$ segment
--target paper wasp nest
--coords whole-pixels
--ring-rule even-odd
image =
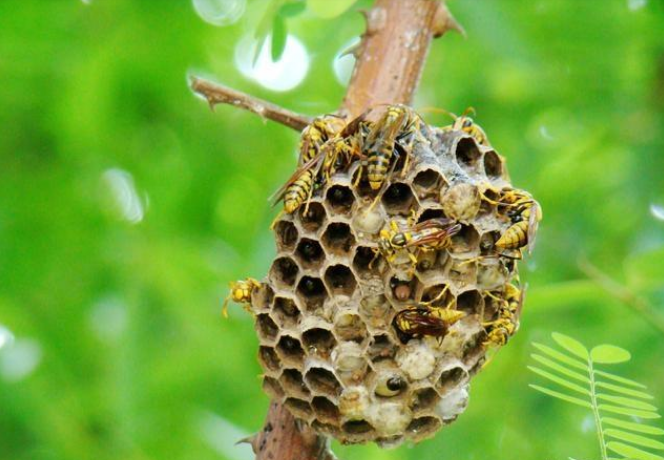
[[[294,416],[345,443],[376,442],[383,446],[393,446],[407,440],[416,442],[432,436],[441,427],[454,421],[467,407],[470,378],[481,368],[488,350],[486,324],[496,319],[509,282],[516,282],[516,261],[495,255],[494,243],[513,223],[509,215],[510,208],[489,201],[500,199],[494,191],[510,186],[503,158],[495,151],[462,132],[421,125],[422,137],[415,142],[408,171],[403,175],[404,155],[399,159],[379,201],[370,209],[377,194],[364,179],[354,187],[354,178],[362,164],[359,160],[338,172],[314,191],[307,214],[303,205],[292,214],[284,213],[274,225],[277,253],[266,280],[251,295],[260,345],[259,360],[264,370],[263,388],[274,400],[283,403]],[[451,248],[419,253],[414,272],[408,259],[389,262],[378,252],[378,234],[394,220],[399,226],[445,216],[462,225],[452,238]],[[394,319],[399,311],[440,296],[444,289],[442,303],[467,315],[450,327],[444,338],[425,335],[402,336],[395,328]]]

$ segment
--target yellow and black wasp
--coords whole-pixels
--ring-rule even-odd
[[[483,324],[487,336],[483,343],[486,346],[502,347],[506,344],[510,337],[514,335],[518,329],[519,325],[519,318],[523,304],[525,289],[521,289],[509,282],[505,287],[504,298],[500,299],[496,298],[501,304],[498,313],[497,319]]]
[[[243,304],[245,310],[250,311],[251,307],[251,296],[254,289],[260,288],[261,283],[255,279],[251,278],[247,278],[244,280],[240,280],[229,283],[230,292],[223,302],[222,313],[224,317],[228,317],[228,302],[232,300],[237,303]]]
[[[488,146],[490,145],[487,135],[484,131],[472,118],[467,115],[470,113],[474,113],[474,109],[470,107],[463,112],[461,116],[457,116],[449,111],[449,115],[453,117],[454,120],[452,124],[441,128],[445,131],[460,131],[469,135],[475,139],[478,144]]]

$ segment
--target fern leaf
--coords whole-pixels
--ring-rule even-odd
[[[569,377],[587,384],[591,383],[587,376],[571,370],[543,356],[536,354],[531,354],[531,357],[536,361],[552,370],[556,371]]]
[[[606,382],[598,381],[600,382],[596,382],[596,387],[601,388],[625,395],[639,398],[644,399],[651,400],[655,398],[647,393],[623,387],[618,385],[614,385]]]
[[[596,395],[598,399],[621,405],[630,408],[648,411],[657,412],[657,407],[642,401],[637,400],[630,398],[615,396],[600,393]]]
[[[532,384],[528,385],[534,389],[550,396],[555,397],[564,401],[572,403],[580,406],[586,408],[592,408],[591,404],[587,401],[571,396],[559,392],[551,389]]]
[[[609,373],[597,370],[595,370],[594,373],[596,375],[613,381],[619,383],[641,389],[647,389],[647,387],[641,383],[618,376],[614,374]]]
[[[639,433],[655,435],[656,436],[660,436],[664,435],[664,430],[659,428],[641,424],[608,417],[603,417],[601,420],[603,424],[637,432]]]
[[[631,360],[631,355],[628,351],[616,346],[604,344],[606,345],[600,345],[593,348],[590,353],[591,358],[594,363],[605,364],[615,364],[625,362]]]
[[[568,356],[550,347],[537,343],[533,343],[533,346],[550,357],[555,359],[562,363],[566,364],[575,368],[583,371],[588,372],[588,365],[575,359]]]
[[[605,429],[605,435],[640,446],[641,447],[649,448],[657,450],[664,450],[664,443],[647,438],[647,437],[631,433],[616,429]]]
[[[562,378],[541,369],[533,366],[527,366],[531,371],[541,376],[546,378],[551,381],[571,390],[586,396],[590,396],[590,392],[585,388],[578,385],[570,382]]]
[[[589,360],[589,352],[585,346],[578,341],[570,337],[560,333],[554,332],[552,336],[556,343],[569,352],[585,361]]]
[[[658,419],[662,417],[659,414],[655,412],[640,410],[629,408],[617,406],[601,404],[598,407],[600,411],[604,411],[619,414],[642,418],[645,419]]]
[[[605,446],[611,451],[630,459],[639,460],[664,460],[664,457],[651,453],[629,445],[618,442],[610,442]]]

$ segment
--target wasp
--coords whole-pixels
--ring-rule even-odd
[[[422,120],[412,109],[402,105],[390,105],[379,120],[374,124],[366,139],[364,147],[367,152],[367,177],[372,191],[381,189],[386,179],[395,168],[399,155],[397,151],[397,146],[404,150],[406,155],[403,172],[405,175],[409,165],[409,159],[413,145],[419,134]]]
[[[378,249],[390,264],[396,260],[399,250],[406,250],[409,257],[414,266],[418,263],[417,257],[411,250],[427,252],[447,248],[451,246],[453,236],[461,230],[461,225],[447,218],[436,218],[426,220],[414,225],[408,225],[407,230],[400,229],[396,221],[392,220],[388,229],[382,229],[379,235]]]
[[[506,214],[510,217],[512,224],[500,237],[495,243],[495,247],[501,252],[500,255],[517,259],[522,259],[522,248],[527,248],[530,254],[534,248],[536,233],[540,222],[542,218],[541,206],[525,191],[511,188],[505,188],[499,192],[499,197],[496,201],[490,198],[483,192],[481,197],[488,202],[500,206],[510,207],[512,209]],[[489,189],[495,192],[494,188],[486,187]],[[509,254],[510,250],[514,255]]]
[[[501,347],[505,345],[510,337],[516,332],[519,326],[519,318],[523,304],[525,289],[521,289],[509,282],[505,287],[504,299],[499,299],[490,295],[500,301],[502,305],[499,310],[497,319],[493,321],[483,324],[488,337],[484,341],[484,346],[492,346]]]
[[[485,132],[472,118],[468,116],[468,113],[474,113],[474,108],[470,107],[463,112],[461,116],[458,116],[452,113],[448,113],[454,118],[454,122],[450,125],[443,127],[443,131],[460,131],[466,133],[476,140],[478,144],[488,146],[490,145],[488,138]]]
[[[300,153],[300,165],[304,164],[310,161],[317,155],[321,148],[327,141],[335,136],[343,127],[343,119],[334,115],[326,115],[313,120],[311,124],[306,127],[302,133],[299,147]]]
[[[431,308],[419,306],[417,307],[410,307],[398,312],[394,319],[394,326],[402,342],[407,342],[409,338],[415,335],[430,336],[435,337],[442,341],[449,331],[450,327],[461,319],[466,316],[465,312],[444,308]]]
[[[254,289],[261,287],[261,283],[253,278],[247,278],[244,280],[240,280],[229,283],[230,291],[223,304],[222,311],[223,316],[227,319],[228,302],[231,300],[237,303],[243,304],[245,310],[250,311],[251,305],[251,296]]]

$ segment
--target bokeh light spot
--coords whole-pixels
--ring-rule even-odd
[[[194,9],[201,19],[210,24],[217,26],[225,26],[230,25],[238,21],[244,13],[246,9],[246,0],[193,0],[193,5]]]

